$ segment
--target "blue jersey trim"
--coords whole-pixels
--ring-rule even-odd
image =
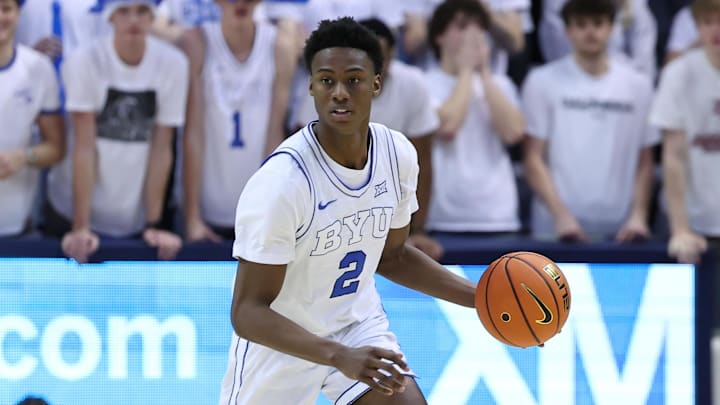
[[[0,72],[1,72],[10,68],[14,63],[17,57],[18,52],[16,47],[17,46],[13,47],[13,52],[11,57],[7,64],[0,66]]]
[[[231,387],[231,391],[229,396],[228,397],[228,405],[230,405],[230,401],[232,400],[234,389],[235,391],[235,385],[237,369],[237,355],[240,342],[240,338],[239,337],[236,343],[236,347],[234,353],[235,362],[236,366],[234,367],[233,374],[233,383]]]
[[[240,373],[240,379],[238,387],[238,390],[235,396],[235,404],[237,405],[240,389],[242,388],[243,380],[243,375],[246,358],[249,348],[250,342],[246,340],[246,346],[243,355]],[[232,397],[232,391],[231,393],[231,399]],[[237,364],[236,367],[237,369]]]
[[[345,195],[356,198],[361,197],[368,190],[376,171],[377,160],[375,156],[377,148],[376,145],[377,139],[371,126],[368,130],[370,137],[370,148],[368,153],[370,169],[365,183],[356,188],[351,187],[343,182],[337,174],[333,171],[322,152],[322,148],[311,126],[318,121],[313,121],[308,124],[303,132],[304,137],[311,147],[311,150],[315,158],[320,164],[321,168],[334,186]]]
[[[351,385],[344,391],[340,394],[334,403],[334,405],[338,405],[343,396],[361,382],[357,381]],[[363,391],[363,393],[355,398],[352,399],[347,403],[350,404],[358,399],[360,396],[364,395],[367,391]]]

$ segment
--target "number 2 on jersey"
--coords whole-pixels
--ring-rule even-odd
[[[231,145],[232,148],[242,148],[244,145],[241,135],[241,115],[239,111],[235,111],[232,117],[233,121],[233,139]]]
[[[366,254],[362,251],[354,251],[347,253],[340,262],[339,269],[351,269],[343,273],[335,282],[330,298],[333,298],[354,293],[357,291],[359,284],[359,280],[357,280],[363,270],[366,257]]]

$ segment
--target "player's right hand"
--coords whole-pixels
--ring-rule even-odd
[[[78,263],[86,263],[90,255],[92,255],[99,247],[99,237],[89,229],[81,229],[79,230],[74,230],[64,235],[61,242],[61,247],[64,253],[67,257],[75,259]]]
[[[562,215],[557,218],[555,223],[557,239],[564,242],[584,242],[589,241],[589,238],[584,231],[575,217],[572,214],[568,213]]]
[[[407,383],[407,378],[400,370],[410,371],[401,354],[385,349],[368,346],[363,347],[355,348],[346,347],[342,349],[333,356],[332,365],[349,378],[362,382],[384,395],[392,395],[396,392],[403,392]]]
[[[190,243],[195,242],[205,241],[218,242],[222,242],[222,237],[213,232],[202,220],[198,219],[196,220],[190,220],[186,222],[185,237],[186,241]]]
[[[677,259],[678,262],[685,263],[697,264],[700,260],[701,255],[707,250],[707,241],[703,236],[689,230],[673,233],[668,243],[668,255]]]

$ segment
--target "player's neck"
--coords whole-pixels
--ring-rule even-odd
[[[251,19],[245,23],[232,22],[226,19],[221,21],[221,30],[225,41],[232,54],[241,62],[245,61],[251,53],[256,32],[256,25]]]
[[[143,38],[140,40],[124,41],[123,39],[116,36],[113,40],[114,49],[121,61],[130,66],[136,66],[140,64],[144,56],[147,45],[147,39]]]
[[[720,52],[705,48],[705,53],[707,58],[710,63],[715,69],[720,71]]]
[[[606,53],[594,55],[583,54],[576,51],[573,55],[574,60],[581,69],[592,76],[600,76],[606,73],[609,68],[608,58]]]
[[[333,129],[319,121],[314,125],[313,130],[319,142],[323,149],[334,161],[343,166],[352,169],[360,169],[364,168],[368,158],[369,143],[368,141],[369,127],[367,123],[361,128],[365,128],[352,133],[338,133]]]
[[[15,50],[13,40],[1,43],[0,44],[0,67],[5,67],[12,60]]]

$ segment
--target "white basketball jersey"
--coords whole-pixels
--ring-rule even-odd
[[[219,23],[206,23],[202,27],[206,43],[206,53],[203,71],[203,81],[205,100],[205,149],[201,198],[202,217],[211,224],[231,227],[237,200],[248,179],[260,166],[263,160],[272,100],[272,91],[275,74],[274,48],[276,29],[268,23],[258,23],[251,53],[245,62],[238,61],[226,44]]]
[[[0,67],[0,126],[0,151],[23,149],[31,145],[32,127],[40,113],[58,113],[60,106],[57,78],[50,60],[42,54],[22,45],[17,45],[12,58],[8,64]],[[13,235],[21,232],[29,215],[37,187],[38,173],[36,169],[25,167],[10,177],[0,180],[0,235]]]
[[[239,200],[236,218],[236,239],[233,249],[233,256],[258,263],[287,264],[287,272],[281,292],[271,307],[316,335],[327,335],[366,318],[381,308],[373,277],[381,256],[387,235],[391,228],[401,228],[409,223],[411,213],[417,209],[415,194],[417,178],[417,157],[412,144],[400,133],[379,124],[371,124],[371,140],[366,171],[347,169],[334,162],[322,149],[311,128],[312,123],[282,143],[248,184]],[[348,172],[364,174],[359,184],[347,184]]]

